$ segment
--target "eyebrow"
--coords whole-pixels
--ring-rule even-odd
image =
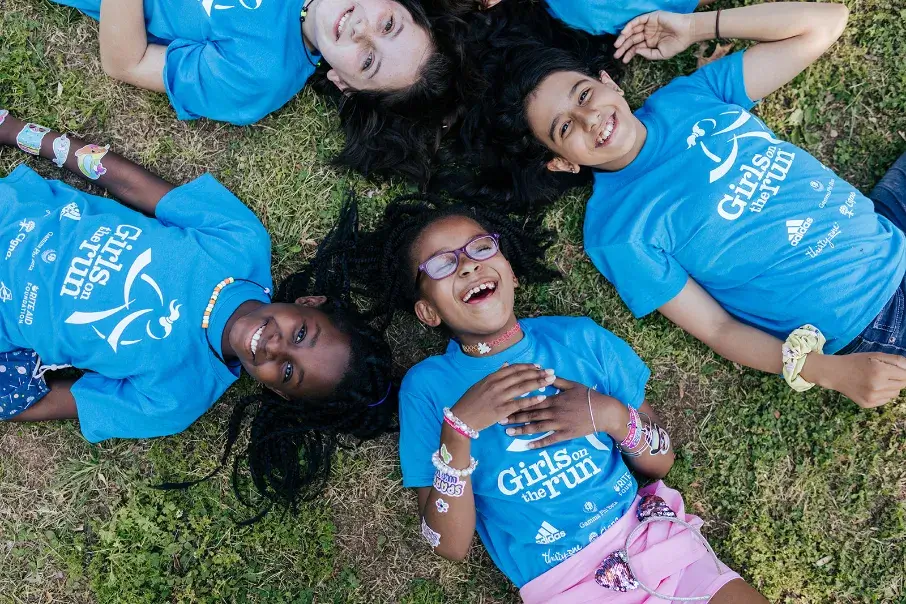
[[[373,79],[376,76],[382,66],[383,60],[382,58],[381,60],[379,60],[377,65],[370,75],[368,77],[369,80]]]
[[[562,114],[558,113],[559,114],[555,115],[551,123],[548,134],[551,141],[554,142],[554,134],[556,126]],[[568,94],[567,98],[570,99],[573,97],[576,91],[579,86],[584,80],[584,78],[579,80],[573,85]]]
[[[403,30],[405,26],[405,23],[401,23],[400,27],[397,30],[391,37],[391,39],[395,39],[400,35]]]
[[[313,348],[317,343],[320,337],[322,330],[320,324],[318,324],[314,336],[310,340],[309,344],[309,348]]]

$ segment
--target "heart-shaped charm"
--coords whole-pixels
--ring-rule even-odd
[[[640,522],[644,521],[650,518],[659,517],[664,517],[677,518],[676,514],[666,503],[662,498],[656,495],[646,495],[640,500],[637,511],[637,516]]]
[[[638,588],[638,582],[633,575],[627,563],[626,554],[624,550],[618,550],[606,557],[595,572],[595,581],[602,587],[616,591],[625,592]]]

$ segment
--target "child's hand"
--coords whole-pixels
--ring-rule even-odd
[[[897,397],[902,389],[906,387],[906,359],[898,355],[879,353],[858,353],[838,356],[828,355],[811,355],[805,365],[813,364],[812,368],[816,373],[816,383],[840,392],[864,408],[873,408],[884,404]]]
[[[551,435],[528,444],[528,448],[542,448],[558,442],[586,436],[595,432],[595,422],[599,430],[606,431],[612,422],[608,421],[609,411],[623,406],[614,398],[592,391],[593,402],[597,420],[593,423],[588,402],[588,390],[587,386],[558,377],[552,384],[562,392],[508,417],[504,424],[526,424],[507,428],[507,434],[513,436],[543,433],[554,431]]]
[[[635,18],[626,25],[615,42],[615,58],[627,63],[637,54],[649,60],[662,60],[670,58],[689,47],[694,41],[691,15],[680,14],[663,11],[655,11]]]
[[[555,378],[553,369],[544,369],[532,364],[508,365],[489,375],[474,385],[463,395],[452,409],[453,413],[463,422],[476,431],[480,431],[523,409],[544,401],[546,397],[542,395],[532,397],[518,398],[530,392],[547,386],[554,382]]]

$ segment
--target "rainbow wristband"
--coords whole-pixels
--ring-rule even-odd
[[[632,450],[638,447],[642,440],[643,434],[640,425],[641,420],[637,411],[630,406],[627,407],[629,414],[629,420],[627,423],[628,431],[627,435],[619,445],[621,450]]]

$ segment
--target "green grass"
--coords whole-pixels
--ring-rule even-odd
[[[412,494],[402,490],[393,437],[341,453],[330,490],[295,517],[273,516],[251,528],[237,525],[248,513],[234,498],[223,475],[185,492],[160,492],[150,487],[160,481],[203,476],[216,467],[229,408],[246,380],[187,432],[171,438],[87,445],[73,423],[36,426],[0,425],[0,602],[392,602],[517,602],[515,592],[478,546],[467,564],[453,564],[434,558],[418,536]],[[581,254],[582,193],[558,202],[547,218],[560,237],[552,256],[567,277],[561,282],[524,291],[518,303],[523,314],[587,314],[630,342],[654,371],[648,395],[679,443],[678,460],[667,481],[685,494],[689,507],[707,519],[706,532],[721,557],[775,602],[906,602],[906,408],[901,401],[874,411],[862,411],[833,393],[815,391],[797,396],[777,379],[741,369],[719,358],[658,316],[635,322],[615,294]],[[74,12],[41,0],[7,0],[0,14],[0,105],[17,115],[103,143],[178,183],[210,170],[258,213],[272,234],[277,277],[298,266],[330,224],[346,187],[372,195],[367,218],[403,187],[342,174],[324,165],[341,144],[330,108],[308,92],[257,126],[237,128],[206,122],[177,123],[164,97],[110,81],[99,69],[96,24]],[[865,191],[906,146],[906,10],[900,0],[846,0],[852,12],[848,31],[827,56],[757,109],[776,131],[801,145]],[[624,84],[633,105],[672,76],[692,70],[695,60],[688,54],[667,63],[634,65]],[[403,364],[414,362],[439,340],[405,321],[391,335]],[[51,164],[6,148],[0,151],[0,175],[24,161],[52,179],[60,176]]]

